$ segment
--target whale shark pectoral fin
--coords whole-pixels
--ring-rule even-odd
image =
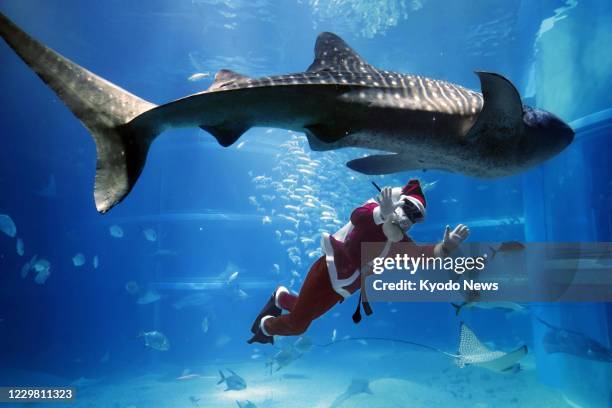
[[[345,137],[349,135],[350,132],[333,126],[322,124],[315,124],[311,125],[308,125],[304,127],[307,136],[313,136],[323,142],[328,143],[332,143],[336,142]]]
[[[362,158],[352,160],[346,163],[346,166],[353,170],[368,175],[374,175],[389,174],[404,171],[420,169],[424,167],[424,165],[399,154],[384,154],[382,155],[372,155]]]
[[[523,115],[523,106],[519,93],[513,84],[507,79],[499,74],[477,71],[476,73],[480,79],[482,92],[484,101],[482,109],[475,123],[465,137],[467,141],[473,141],[480,137],[494,137],[500,139],[507,139],[512,138],[521,134],[524,128]]]
[[[208,133],[212,134],[223,147],[227,147],[231,145],[239,139],[241,135],[245,133],[251,126],[240,124],[223,124],[221,125],[213,126],[209,126],[203,125],[199,127]]]

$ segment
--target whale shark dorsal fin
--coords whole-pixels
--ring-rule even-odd
[[[519,93],[513,84],[507,79],[501,75],[493,73],[477,71],[476,74],[480,79],[483,98],[483,107],[475,123],[466,136],[466,141],[472,141],[482,136],[508,140],[518,138],[523,131],[524,127],[523,116],[523,106]]]
[[[338,36],[329,32],[322,32],[317,38],[315,46],[315,58],[313,62],[306,71],[308,72],[331,71],[340,71],[360,73],[378,73],[377,69],[369,64],[343,40]]]
[[[208,91],[212,91],[220,89],[231,83],[233,83],[239,80],[249,79],[249,77],[227,69],[220,69],[215,75],[214,80],[212,84],[208,89]]]

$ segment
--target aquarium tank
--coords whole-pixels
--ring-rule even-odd
[[[465,407],[612,408],[612,52],[612,3],[606,0],[174,0],[88,1],[66,0],[0,0],[0,363],[0,407],[43,406],[119,408],[168,407],[314,408]],[[422,284],[413,291],[382,280],[401,273],[403,254],[424,263],[401,276]],[[446,260],[453,265],[430,291],[426,260]],[[457,271],[458,262],[479,270],[474,275]],[[494,286],[465,287],[488,279]]]

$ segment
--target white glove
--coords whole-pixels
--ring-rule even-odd
[[[384,187],[381,192],[379,202],[382,219],[386,220],[390,218],[395,212],[395,210],[398,206],[402,205],[402,201],[393,201],[392,194],[392,187]]]
[[[441,245],[443,250],[445,254],[449,254],[457,249],[464,240],[468,237],[469,233],[469,228],[463,224],[459,224],[451,231],[449,226],[447,224],[445,231],[443,240]]]

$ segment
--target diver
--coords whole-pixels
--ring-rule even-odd
[[[461,223],[452,230],[447,224],[442,242],[434,245],[417,245],[407,234],[412,225],[423,222],[426,215],[426,200],[418,180],[412,179],[403,187],[383,187],[377,200],[373,199],[352,211],[350,222],[333,235],[325,233],[322,238],[324,255],[311,266],[298,295],[293,294],[286,288],[281,286],[276,289],[255,320],[251,329],[253,336],[247,343],[274,343],[273,335],[291,336],[303,334],[312,322],[328,311],[336,304],[343,301],[357,291],[361,285],[361,243],[384,243],[384,248],[379,256],[386,257],[394,242],[409,243],[408,256],[447,257],[469,236],[469,228]],[[361,319],[359,310],[365,293],[361,293],[359,302],[353,319],[356,323]],[[366,314],[370,314],[369,305],[363,300],[363,306]],[[290,313],[282,314],[283,309]]]

